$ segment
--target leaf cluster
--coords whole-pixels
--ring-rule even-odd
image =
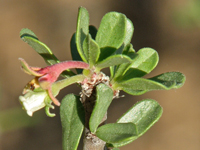
[[[70,44],[71,48],[71,52],[73,60],[83,61],[89,64],[91,69],[95,68],[94,72],[99,73],[103,68],[110,67],[110,81],[111,87],[102,83],[96,86],[96,101],[91,115],[89,121],[89,128],[92,134],[105,141],[107,147],[120,147],[128,144],[144,134],[153,124],[158,121],[162,114],[162,107],[155,100],[149,99],[144,100],[137,103],[133,106],[122,116],[114,123],[99,126],[113,99],[113,91],[118,90],[122,90],[127,93],[133,95],[140,95],[153,90],[166,90],[179,88],[185,83],[185,76],[179,72],[167,72],[151,78],[142,78],[147,74],[148,74],[157,66],[159,59],[158,53],[154,49],[146,47],[141,49],[136,52],[130,42],[134,31],[134,28],[132,23],[124,14],[116,12],[108,12],[102,19],[98,30],[93,26],[89,25],[89,16],[88,12],[85,8],[81,7],[79,9],[76,32],[72,36]],[[63,146],[64,150],[76,150],[84,129],[85,121],[84,107],[80,101],[80,97],[73,94],[68,94],[63,99],[61,103],[60,111],[63,133]],[[60,62],[47,46],[39,40],[37,36],[33,32],[28,29],[23,29],[20,33],[20,37],[42,56],[48,65],[51,65]],[[74,76],[76,74],[70,70],[66,70],[62,75],[66,77]],[[77,72],[79,74],[84,73],[80,68]]]

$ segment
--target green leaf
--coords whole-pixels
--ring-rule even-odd
[[[96,37],[96,42],[97,42],[99,46],[101,51],[99,59],[99,61],[101,61],[112,55],[118,49],[121,47],[124,41],[126,33],[126,16],[120,13],[115,12],[112,12],[108,13],[103,17],[99,28]]]
[[[96,133],[97,137],[98,137],[104,141],[108,143],[116,143],[125,141],[129,140],[129,139],[137,136],[137,130],[135,124],[131,123],[110,123],[112,124],[107,124],[102,126],[98,128]]]
[[[129,94],[135,95],[132,93],[128,93],[131,91],[145,91],[145,92],[153,90],[166,90],[171,89],[173,85],[169,86],[171,87],[166,87],[166,86],[162,84],[148,79],[140,78],[132,78],[132,79],[118,83],[117,86],[117,87],[121,89]],[[115,84],[114,86],[116,86]]]
[[[63,136],[63,150],[76,150],[82,134],[84,127],[84,109],[79,97],[72,94],[68,94],[70,95],[65,96],[62,101],[61,103],[60,110],[60,114],[62,126]]]
[[[104,16],[101,21],[100,26],[97,33],[96,37],[96,41],[98,44],[100,48],[105,47],[112,47],[118,49],[123,43],[125,37],[126,31],[126,16],[120,13],[114,12],[110,12],[105,15]]]
[[[151,72],[156,66],[158,64],[159,58],[157,51],[153,50],[155,49],[149,48],[144,48],[140,49],[137,53],[138,54],[136,58],[135,59],[134,63],[132,63],[131,68],[136,68],[141,70],[147,73],[147,74]]]
[[[80,7],[79,10],[77,23],[76,38],[76,43],[79,54],[84,62],[88,62],[87,61],[86,55],[83,49],[83,42],[88,34],[89,32],[89,16],[88,12],[84,7]]]
[[[38,37],[34,34],[36,33],[33,33],[30,29],[26,28],[23,28],[20,32],[20,38],[23,38],[23,36],[32,36],[30,37],[34,38],[38,40]]]
[[[116,54],[122,54],[122,53],[127,46],[129,46],[131,41],[134,29],[133,25],[131,21],[131,19],[130,21],[127,17],[126,19],[126,30],[125,37],[123,43],[120,47],[120,48],[117,49],[115,53]]]
[[[182,73],[178,72],[168,72],[149,79],[139,78],[133,78],[129,80],[120,82],[114,82],[113,85],[114,88],[118,88],[124,91],[129,94],[134,95],[140,95],[145,93],[146,92],[154,90],[167,90],[179,88],[183,85],[185,81],[185,77]]]
[[[100,70],[104,68],[116,65],[120,65],[119,64],[131,62],[131,60],[128,56],[122,55],[115,55],[111,56],[102,61],[97,63],[95,66]]]
[[[107,110],[113,99],[113,93],[112,89],[108,86],[104,84],[99,84],[98,86],[97,84],[96,91],[97,92],[96,95],[97,99],[96,100],[95,105],[90,118],[89,123],[90,131],[93,133],[95,133],[97,128],[101,122],[107,111]]]
[[[118,123],[126,123],[131,122],[135,124],[138,130],[138,137],[142,135],[154,124],[158,121],[161,116],[163,111],[161,106],[160,106],[158,102],[152,99],[146,99],[137,103],[131,108],[121,117],[120,118],[117,122]]]
[[[112,147],[120,147],[130,143],[135,140],[139,137],[141,136],[148,130],[158,121],[161,116],[163,111],[161,105],[160,107],[159,103],[154,100],[150,99],[145,99],[147,100],[143,100],[137,103],[126,112],[117,122],[118,123],[126,123],[130,122],[135,124],[138,130],[138,136],[126,141],[121,142],[112,144],[106,144]]]
[[[98,45],[94,40],[90,38],[89,49],[89,63],[91,67],[92,65],[93,67],[94,63],[95,65],[98,59],[100,54],[100,50]]]
[[[20,36],[23,41],[27,43],[39,54],[43,57],[45,61],[48,65],[52,65],[60,62],[52,52],[49,47],[48,48],[45,44],[38,40],[37,36],[30,30],[26,28],[20,31]],[[65,77],[67,77],[75,74],[72,71],[68,70],[67,70],[62,73],[62,75]]]
[[[88,35],[85,39],[83,43],[83,49],[85,53],[86,58],[90,65],[91,66],[92,66],[96,63],[98,59],[100,54],[100,50],[98,44],[92,39],[90,35]]]
[[[87,35],[84,40],[82,46],[82,48],[84,52],[85,57],[88,63],[89,63],[89,49],[90,37],[91,39],[90,35]]]
[[[135,55],[132,63],[129,68],[123,76],[124,81],[125,80],[130,79],[134,77],[141,77],[149,73],[157,66],[159,59],[158,54],[154,49],[150,48],[141,48],[137,53],[137,55]]]
[[[126,18],[123,14],[115,12],[110,12],[103,17],[99,30],[96,37],[96,40],[100,47],[101,51],[99,59],[99,61],[101,61],[114,54],[121,54],[122,51],[125,45],[126,46],[131,40],[131,39],[133,32],[133,26],[130,20]]]
[[[185,75],[179,72],[166,72],[168,73],[164,73],[154,77],[150,78],[150,80],[158,82],[166,86],[167,87],[178,88],[182,87],[185,82],[186,78]]]
[[[32,31],[26,28],[27,29],[22,29],[20,32],[20,36],[23,41],[27,43],[39,54],[43,57],[47,64],[51,65],[54,64],[59,63],[59,61],[52,52],[49,47],[48,48],[45,44],[38,40],[38,39]]]

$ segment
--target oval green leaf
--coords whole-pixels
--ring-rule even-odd
[[[107,110],[113,99],[113,93],[112,89],[108,86],[104,84],[99,84],[98,86],[97,84],[96,90],[97,94],[96,92],[96,98],[97,96],[95,103],[95,105],[90,118],[89,123],[90,131],[93,133],[95,133],[97,128],[101,122],[107,111]]]
[[[149,48],[144,48],[140,49],[137,53],[138,54],[136,58],[134,59],[134,63],[132,63],[131,68],[136,68],[141,70],[147,73],[150,73],[156,66],[158,64],[159,58],[157,51],[153,50],[155,49]]]
[[[157,122],[161,116],[163,111],[161,105],[160,107],[159,103],[154,100],[150,99],[145,99],[147,100],[143,100],[137,103],[126,112],[117,122],[120,123],[126,123],[130,122],[135,124],[138,130],[138,136],[126,141],[121,142],[112,144],[106,144],[112,147],[120,147],[128,144],[135,140],[139,137],[141,136]]]
[[[125,72],[124,76],[123,74],[123,79],[125,80],[130,79],[134,77],[141,77],[149,73],[157,66],[159,59],[158,53],[153,49],[151,48],[142,48],[136,53],[138,54],[134,56],[132,64],[129,67]]]
[[[114,82],[113,85],[114,88],[118,88],[124,91],[129,94],[134,95],[140,95],[145,93],[146,92],[154,90],[167,90],[180,88],[184,83],[186,79],[184,75],[182,73],[178,72],[167,72],[169,73],[164,73],[155,77],[149,79],[139,78],[133,78],[129,80],[126,81]]]
[[[102,126],[98,128],[96,133],[97,137],[98,137],[104,141],[108,143],[116,143],[126,141],[129,139],[137,136],[137,130],[135,124],[131,123],[110,123],[112,124],[107,124]]]
[[[135,124],[137,128],[138,132],[138,137],[142,135],[154,124],[158,121],[162,114],[163,110],[161,106],[160,106],[158,102],[152,99],[146,99],[137,103],[126,112],[123,116],[118,119],[117,123],[126,123],[131,122]]]
[[[91,68],[95,63],[96,63],[98,59],[100,54],[100,50],[98,44],[92,39],[90,33],[85,39],[83,43],[83,49],[85,53],[86,58],[90,65]]]
[[[114,12],[110,12],[105,15],[104,16],[101,21],[100,26],[97,33],[96,37],[96,41],[98,44],[100,48],[107,47],[112,47],[117,49],[123,44],[126,33],[126,16],[120,13]]]
[[[113,85],[123,90],[128,89],[139,91],[145,91],[158,90],[162,90],[166,89],[166,90],[170,88],[171,87],[166,87],[166,86],[158,82],[153,81],[148,79],[140,78],[132,78],[132,79],[125,81],[117,83],[117,85]]]
[[[63,150],[76,150],[78,146],[80,140],[84,127],[84,116],[85,118],[84,112],[84,108],[81,102],[79,97],[72,94],[66,95],[63,99],[61,103],[60,110],[60,114],[62,127],[63,137]]]

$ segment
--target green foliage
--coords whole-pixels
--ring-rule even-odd
[[[120,13],[114,12],[110,12],[105,15],[101,21],[100,26],[97,33],[96,38],[96,40],[100,48],[109,47],[115,48],[117,49],[122,45],[125,38],[126,32],[126,16]]]
[[[117,123],[124,123],[131,122],[135,124],[136,124],[138,132],[138,136],[140,136],[146,132],[154,123],[158,121],[162,114],[162,108],[159,104],[159,103],[154,100],[150,99],[145,99],[147,100],[143,100],[137,103],[126,112],[123,116],[118,119]]]
[[[88,35],[83,42],[83,47],[87,60],[89,63],[91,67],[96,63],[99,57],[100,51],[98,44],[92,39],[91,35]]]
[[[130,79],[136,77],[141,77],[151,72],[156,66],[158,62],[158,56],[157,52],[153,49],[149,48],[142,48],[136,53],[132,57],[134,58],[133,61],[127,70],[123,74],[123,79],[127,80],[127,78]],[[130,53],[129,54],[130,56]]]
[[[137,136],[130,138],[129,140],[117,142],[118,143],[107,143],[107,146],[116,147],[120,147],[132,142],[142,135],[154,124],[158,121],[162,114],[162,108],[155,100],[149,99],[145,99],[147,100],[143,100],[137,103],[126,112],[123,116],[118,119],[117,123],[128,123],[130,122],[136,125],[137,131]]]
[[[81,137],[83,131],[84,125],[84,109],[79,99],[79,97],[72,94],[69,94],[63,98],[60,109],[60,114],[62,126],[63,134],[63,150],[72,150],[77,149],[79,141]]]
[[[168,72],[155,77],[149,79],[139,78],[134,78],[127,80],[116,82],[113,86],[122,90],[132,95],[140,95],[145,93],[146,92],[154,90],[166,90],[175,89],[180,87],[184,84],[185,80],[185,76],[182,73],[178,72]]]
[[[73,83],[88,84],[84,90],[82,88],[82,93],[81,97],[70,94],[64,97],[61,103],[60,112],[63,134],[63,150],[76,150],[83,131],[84,125],[89,126],[90,133],[94,136],[99,138],[106,142],[106,147],[114,147],[114,150],[120,150],[116,147],[120,147],[128,144],[144,134],[148,129],[158,121],[162,114],[162,108],[156,101],[149,99],[138,102],[132,107],[115,123],[102,125],[102,120],[105,116],[113,98],[117,97],[118,90],[122,90],[127,93],[133,95],[140,95],[153,90],[166,90],[179,88],[185,83],[185,76],[179,72],[169,72],[147,79],[142,77],[147,74],[148,74],[157,66],[159,59],[158,53],[153,48],[143,48],[136,52],[130,42],[134,31],[133,23],[123,14],[116,12],[109,12],[102,19],[98,30],[93,26],[89,26],[89,13],[85,8],[81,7],[79,9],[76,32],[72,36],[70,44],[72,57],[73,60],[83,61],[89,64],[90,66],[89,70],[83,70],[77,69],[78,75],[74,76],[75,74],[69,70],[64,73],[65,77],[70,75],[71,77],[57,82],[53,84],[52,89],[54,95],[57,95],[61,89]],[[41,55],[49,65],[59,63],[59,61],[45,44],[39,41],[36,35],[28,29],[23,29],[20,33],[20,37]],[[94,98],[92,111],[90,116],[85,116],[87,111],[87,106],[84,104],[88,97],[84,92],[88,92],[90,90],[91,94],[89,98]],[[93,76],[101,74],[101,70],[108,67],[110,68],[110,80],[102,79],[100,83],[100,78],[92,79]],[[88,117],[88,123],[84,120]],[[94,82],[95,83],[91,83],[91,78]],[[88,88],[92,85],[92,89]]]
[[[109,106],[112,101],[113,97],[113,92],[111,88],[104,84],[99,84],[96,88],[96,100],[94,108],[90,118],[89,124],[90,130],[92,133],[96,133],[95,132],[97,128],[101,122],[103,118],[106,114],[107,110]]]
[[[141,77],[149,73],[155,68],[157,64],[159,59],[158,56],[157,52],[154,49],[150,48],[143,48],[136,52],[133,49],[131,44],[130,47],[127,48],[129,49],[123,52],[128,56],[132,58],[132,59],[131,63],[127,64],[121,64],[117,70],[113,80],[126,80],[131,79],[135,77]]]
[[[87,57],[86,54],[88,52],[83,49],[83,43],[89,32],[89,16],[88,12],[85,8],[81,7],[80,6],[79,11],[77,24],[76,37],[76,43],[77,49],[79,53],[79,54],[84,62],[89,62],[87,61]]]

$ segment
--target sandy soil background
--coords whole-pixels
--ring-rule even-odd
[[[158,51],[160,58],[159,64],[156,68],[149,76],[153,76],[168,71],[179,71],[184,73],[187,78],[185,85],[181,88],[176,90],[150,92],[143,95],[135,97],[126,95],[126,97],[114,100],[109,109],[108,116],[108,122],[115,122],[131,105],[140,100],[147,98],[151,98],[156,100],[162,105],[164,112],[160,120],[144,135],[132,143],[121,148],[124,150],[185,150],[200,150],[200,122],[199,118],[200,114],[199,90],[200,80],[199,76],[200,52],[200,14],[193,15],[192,11],[196,9],[200,9],[200,5],[190,5],[198,0],[164,0],[160,1],[152,0],[145,1],[137,0],[89,0],[85,1],[79,0],[74,1],[70,0],[56,0],[58,1],[40,0],[0,0],[0,104],[0,114],[4,114],[9,111],[21,107],[18,100],[24,86],[32,77],[25,74],[20,70],[20,64],[17,58],[22,57],[31,65],[44,67],[45,63],[41,57],[30,47],[19,38],[19,33],[22,28],[28,28],[35,32],[41,41],[48,45],[57,57],[62,61],[71,59],[69,43],[71,36],[76,29],[77,12],[79,6],[83,6],[88,9],[90,16],[90,23],[98,27],[104,14],[111,11],[121,12],[131,19],[134,25],[135,29],[132,41],[135,49],[138,50],[143,47],[151,47]],[[55,111],[58,115],[54,118],[50,118],[46,117],[43,110],[37,113],[30,119],[35,119],[39,118],[40,121],[33,126],[13,129],[5,131],[0,128],[0,150],[40,150],[44,149],[53,150],[58,150],[62,149],[62,143],[61,126],[59,118],[59,108],[57,107]],[[71,86],[61,92],[58,98],[60,99],[67,93],[79,93],[77,86]],[[18,119],[12,122],[12,114],[7,119],[9,124],[17,124]],[[176,16],[177,12],[184,12],[180,16]]]

